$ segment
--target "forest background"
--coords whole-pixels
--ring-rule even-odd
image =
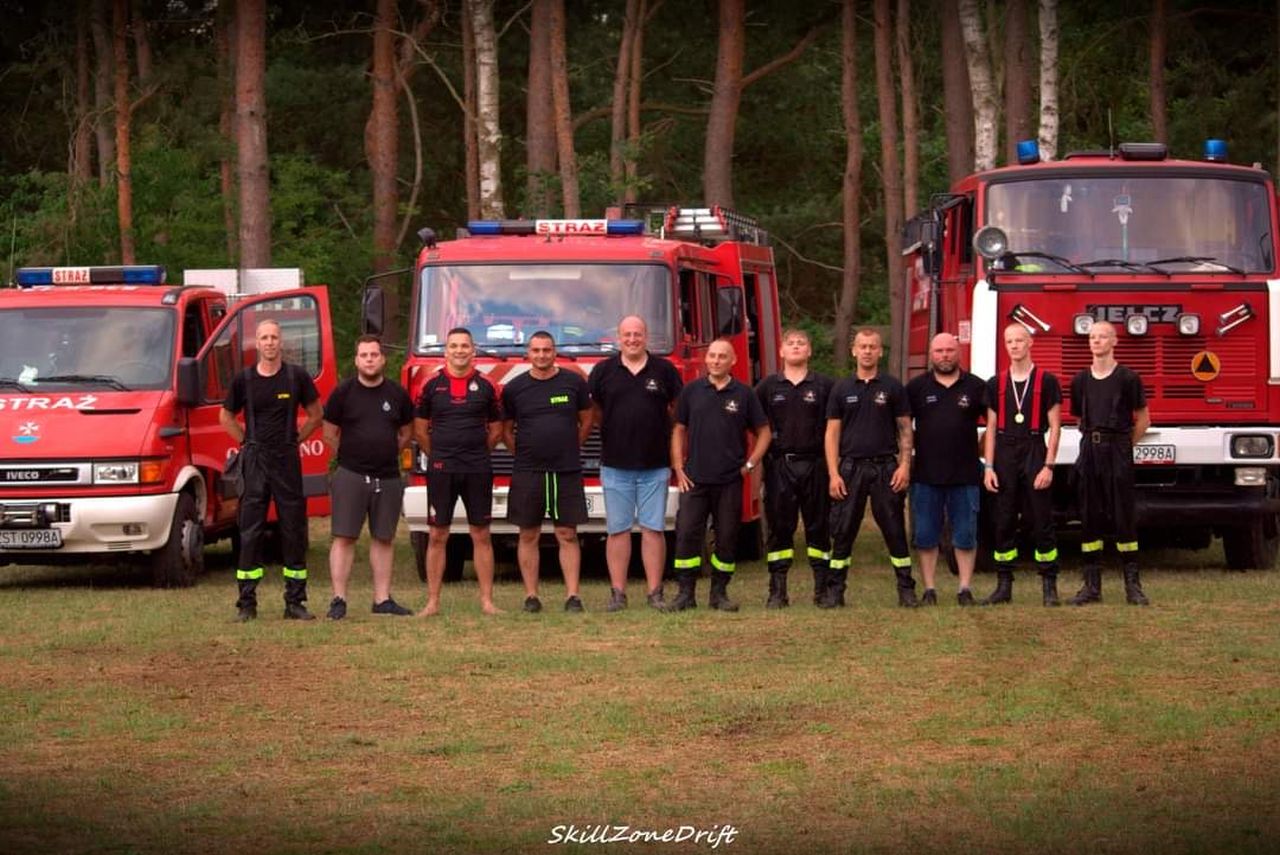
[[[1280,168],[1280,3],[1256,0],[1219,4],[1154,0],[1147,4],[1018,0],[750,0],[370,0],[366,3],[161,0],[81,0],[61,4],[0,0],[5,25],[0,31],[0,221],[6,282],[17,265],[160,263],[177,279],[184,268],[295,266],[332,288],[341,353],[358,333],[359,291],[368,274],[410,264],[422,225],[448,237],[470,217],[600,216],[610,204],[724,203],[759,219],[772,235],[779,263],[784,321],[810,329],[822,363],[840,365],[849,324],[889,324],[901,224],[961,174],[1011,162],[1017,140],[1038,137],[1044,159],[1130,140],[1165,140],[1176,156],[1197,158],[1204,138],[1227,139],[1232,161]]]

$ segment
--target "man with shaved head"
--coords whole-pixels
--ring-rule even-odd
[[[975,565],[981,477],[977,438],[978,421],[986,412],[986,383],[960,367],[958,339],[946,332],[937,334],[930,343],[930,371],[912,379],[907,386],[907,396],[915,423],[915,453],[910,492],[913,537],[919,559],[924,583],[923,605],[936,605],[936,567],[944,519],[949,522],[959,577],[958,605],[967,606],[975,604],[970,588]]]

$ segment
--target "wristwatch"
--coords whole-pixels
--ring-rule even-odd
[[[756,464],[752,461],[748,460],[745,464],[745,469],[748,471],[752,471],[755,467]]]

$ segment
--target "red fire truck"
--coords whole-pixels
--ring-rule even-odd
[[[586,376],[598,362],[617,352],[616,324],[633,313],[647,320],[650,351],[672,360],[686,381],[700,375],[707,346],[718,337],[730,338],[737,351],[736,377],[749,385],[777,368],[780,336],[776,273],[767,235],[754,221],[726,209],[673,207],[628,220],[613,210],[605,219],[473,221],[453,240],[438,242],[430,229],[419,234],[424,244],[415,263],[411,317],[403,383],[415,399],[428,379],[443,368],[445,332],[456,326],[468,327],[476,338],[478,369],[500,385],[528,369],[523,357],[527,337],[539,329],[548,330],[557,340],[560,367]],[[416,459],[404,506],[420,575],[425,575],[427,504],[423,459]],[[590,523],[579,528],[586,541],[604,538],[604,506],[599,480],[600,438],[594,430],[582,452]],[[493,510],[495,544],[501,551],[514,550],[516,528],[505,521],[511,457],[501,446],[493,454],[496,483]],[[744,490],[743,557],[758,556],[763,546],[758,475]],[[463,514],[457,513],[449,547],[447,575],[457,579],[470,547]],[[384,323],[381,290],[372,284],[366,295],[366,328],[380,332]],[[669,488],[666,527],[672,531],[678,492]]]
[[[929,337],[942,330],[958,335],[973,373],[986,378],[1007,366],[1001,332],[1008,323],[1019,323],[1034,336],[1033,361],[1068,382],[1091,361],[1086,337],[1094,320],[1108,320],[1118,328],[1117,359],[1141,374],[1154,425],[1134,448],[1142,545],[1204,548],[1220,535],[1228,565],[1237,569],[1272,567],[1280,540],[1280,460],[1276,450],[1280,423],[1280,276],[1277,272],[1277,199],[1273,181],[1262,168],[1228,164],[1223,141],[1209,140],[1203,161],[1171,160],[1164,144],[1127,142],[1113,151],[1074,152],[1057,162],[1040,162],[1034,142],[1019,145],[1019,164],[967,176],[907,225],[905,240],[905,349],[894,361],[905,376],[926,370]],[[1067,477],[1054,480],[1055,504],[1065,524],[1076,518]],[[1079,436],[1067,417],[1058,463],[1068,466],[1077,456]]]
[[[122,556],[146,564],[156,586],[190,586],[202,570],[204,543],[225,537],[236,539],[237,498],[222,495],[220,479],[232,443],[219,424],[218,413],[234,372],[256,361],[255,326],[260,319],[275,318],[282,326],[286,359],[306,367],[324,396],[337,382],[326,288],[302,286],[298,270],[186,271],[185,286],[168,285],[163,266],[137,265],[120,267],[26,268],[16,271],[17,288],[0,290],[0,495],[0,564],[94,564]],[[327,514],[328,451],[317,436],[302,445],[309,514]]]

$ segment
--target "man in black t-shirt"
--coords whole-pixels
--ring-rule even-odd
[[[936,605],[935,574],[944,519],[949,522],[959,578],[958,605],[974,605],[971,587],[976,557],[980,475],[976,426],[985,413],[985,382],[959,367],[959,340],[951,333],[939,333],[930,341],[930,370],[912,379],[906,388],[910,409],[915,421],[914,457],[910,491],[913,539],[919,556],[924,586],[922,605]]]
[[[258,322],[255,333],[258,363],[234,376],[219,416],[221,426],[241,447],[245,487],[239,503],[238,520],[241,541],[237,572],[238,589],[237,620],[248,621],[257,617],[256,588],[264,575],[261,542],[270,503],[275,501],[284,565],[281,571],[285,578],[285,619],[313,620],[306,607],[308,530],[299,445],[320,426],[322,414],[317,387],[304,369],[283,361],[280,323],[266,318]],[[296,419],[298,407],[304,408],[307,418],[299,429]],[[246,412],[244,427],[235,417],[242,409]]]
[[[660,610],[666,605],[661,583],[666,556],[665,528],[670,469],[671,410],[683,384],[679,373],[670,361],[647,351],[647,326],[642,318],[629,315],[618,323],[620,353],[597,364],[590,373],[589,386],[601,434],[602,454],[600,475],[606,513],[606,554],[612,594],[606,610],[612,612],[627,608],[626,581],[631,554],[631,530],[638,524],[649,606]]]
[[[1071,408],[1080,421],[1080,449],[1076,464],[1079,508],[1082,522],[1083,586],[1068,603],[1079,605],[1101,601],[1101,556],[1104,538],[1111,537],[1122,559],[1127,603],[1147,606],[1149,602],[1142,589],[1136,560],[1138,549],[1132,447],[1151,425],[1142,382],[1134,371],[1116,362],[1114,355],[1117,337],[1114,325],[1104,321],[1094,322],[1089,334],[1089,346],[1093,358],[1091,366],[1079,372],[1071,383]]]
[[[904,387],[895,377],[878,372],[883,349],[881,334],[871,328],[857,331],[850,349],[856,364],[855,373],[836,382],[828,402],[824,449],[832,503],[831,514],[832,546],[828,586],[817,604],[823,608],[842,607],[853,545],[861,525],[868,501],[889,551],[889,560],[896,576],[899,605],[906,607],[918,606],[905,527],[905,493],[909,485],[913,436],[910,410]]]
[[[576,372],[557,366],[555,341],[549,332],[537,331],[528,339],[527,354],[530,370],[508,381],[503,392],[503,439],[515,457],[508,499],[508,519],[519,527],[518,561],[526,593],[524,611],[535,613],[541,611],[538,589],[540,565],[539,541],[543,519],[550,519],[553,525],[567,594],[564,609],[570,612],[584,611],[579,594],[581,554],[576,527],[588,521],[580,449],[592,426],[590,397],[585,379]]]
[[[329,619],[342,619],[346,613],[347,585],[352,568],[356,541],[367,517],[370,533],[369,557],[374,587],[373,614],[406,616],[412,613],[392,600],[390,592],[393,564],[393,542],[402,506],[404,484],[400,472],[399,451],[409,443],[413,419],[413,404],[407,392],[395,381],[383,376],[386,362],[379,337],[365,334],[357,338],[355,359],[356,375],[340,384],[329,397],[324,410],[323,437],[336,454],[337,466],[331,476],[331,523],[332,541],[329,559],[333,596],[328,613]]]
[[[696,607],[696,581],[701,568],[708,516],[712,519],[715,541],[710,557],[712,568],[709,604],[712,609],[737,612],[739,606],[727,597],[727,587],[736,569],[737,542],[743,499],[743,481],[761,461],[772,437],[766,416],[752,390],[729,374],[736,360],[733,343],[719,338],[709,346],[705,356],[707,375],[684,386],[677,403],[676,420],[671,441],[671,463],[681,493],[676,525],[675,565],[680,591],[669,607],[670,612]],[[748,452],[746,433],[754,433],[754,443]]]
[[[995,533],[994,556],[997,572],[997,588],[981,605],[1011,602],[1014,564],[1018,557],[1018,532],[1020,520],[1029,523],[1034,543],[1034,556],[1042,581],[1044,606],[1059,606],[1057,589],[1058,557],[1050,491],[1060,439],[1062,394],[1058,378],[1031,363],[1032,336],[1021,324],[1013,323],[1004,330],[1004,344],[1010,359],[1009,368],[987,381],[987,428],[984,439],[984,480],[986,489],[995,494],[994,511]]]
[[[486,614],[501,613],[493,602],[494,561],[490,532],[493,474],[490,452],[500,437],[502,428],[497,388],[474,367],[475,345],[469,329],[453,328],[446,335],[444,367],[425,384],[418,401],[414,422],[414,436],[420,450],[428,456],[428,517],[429,535],[427,555],[428,601],[419,616],[437,615],[444,574],[447,544],[455,505],[460,498],[466,511],[482,610]]]

